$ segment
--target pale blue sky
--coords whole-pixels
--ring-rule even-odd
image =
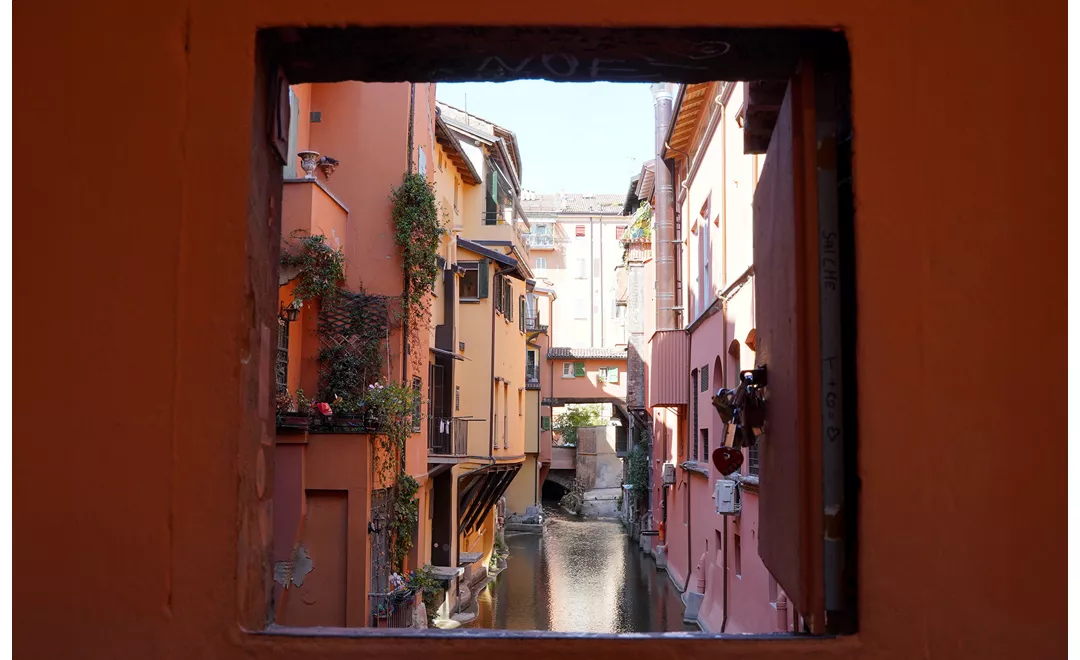
[[[439,83],[436,92],[439,101],[464,109],[477,116],[516,133],[521,151],[524,188],[540,193],[567,192],[605,194],[625,194],[631,177],[654,155],[653,103],[648,84],[587,83],[557,83],[546,81],[528,80],[503,83]]]

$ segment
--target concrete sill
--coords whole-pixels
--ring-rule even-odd
[[[710,473],[707,465],[697,462],[688,461],[681,464],[680,467],[686,471],[692,473],[696,473],[706,477],[708,477]]]

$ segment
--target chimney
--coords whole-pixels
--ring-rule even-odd
[[[676,304],[675,296],[673,186],[668,168],[663,158],[665,143],[671,122],[673,107],[674,85],[670,83],[660,83],[650,86],[654,99],[656,162],[654,176],[654,202],[653,217],[655,230],[656,280],[657,285],[656,302],[656,330],[677,329],[677,317],[673,308]]]

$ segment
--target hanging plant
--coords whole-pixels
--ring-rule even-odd
[[[345,254],[342,248],[332,246],[325,235],[301,235],[302,230],[297,230],[291,234],[292,240],[286,240],[282,250],[280,262],[283,267],[294,267],[299,269],[298,280],[293,292],[294,300],[300,301],[317,298],[327,302],[336,298],[339,286],[345,277]]]
[[[418,328],[426,326],[429,310],[425,299],[439,274],[437,251],[445,230],[439,217],[433,185],[422,175],[415,173],[405,174],[401,185],[393,191],[390,197],[393,205],[392,216],[395,228],[394,239],[402,251],[405,282],[403,294],[403,316],[408,328],[411,342],[416,341]]]

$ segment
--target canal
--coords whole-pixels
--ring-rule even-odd
[[[466,627],[494,629],[616,633],[641,632],[698,631],[698,627],[682,623],[683,606],[677,591],[670,581],[624,532],[620,523],[612,521],[586,520],[556,514],[549,517],[543,533],[506,532],[505,539],[510,551],[508,565],[478,597],[478,616]]]

